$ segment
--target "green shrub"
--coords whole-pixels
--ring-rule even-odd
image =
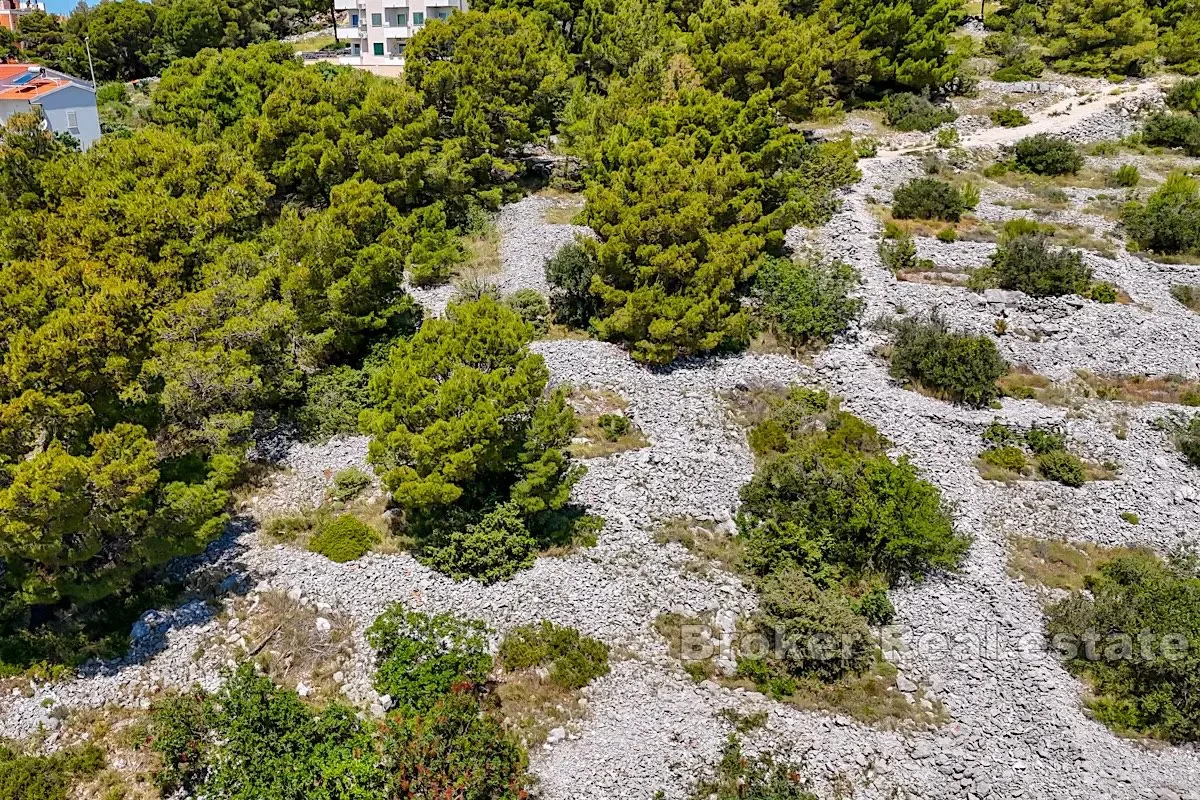
[[[539,292],[530,288],[523,288],[508,296],[504,301],[521,319],[533,328],[535,335],[541,336],[546,334],[549,330],[551,311],[549,301]]]
[[[950,243],[957,240],[957,233],[954,227],[948,226],[939,231],[937,235],[937,239],[943,242]]]
[[[1026,464],[1025,454],[1020,448],[1013,446],[1000,446],[986,449],[980,453],[980,458],[986,463],[995,467],[1017,473],[1021,472]]]
[[[1156,113],[1147,118],[1142,131],[1143,141],[1149,145],[1181,149],[1189,156],[1200,155],[1200,119],[1190,114],[1168,113]]]
[[[1048,608],[1047,635],[1072,672],[1087,681],[1094,699],[1088,702],[1095,717],[1119,732],[1136,732],[1175,742],[1193,742],[1200,739],[1200,709],[1194,699],[1195,676],[1200,673],[1200,584],[1194,560],[1164,561],[1148,553],[1117,556],[1086,578],[1086,592],[1079,591]]]
[[[429,615],[407,611],[401,604],[394,604],[378,617],[366,631],[367,641],[377,652],[374,686],[381,694],[389,694],[398,708],[420,712],[429,710],[456,685],[462,683],[479,686],[485,682],[492,668],[492,659],[489,653],[486,625],[476,620],[462,620],[450,614]]]
[[[991,79],[998,82],[1020,82],[1029,81],[1035,79],[1037,74],[1028,71],[1022,67],[1013,65],[1015,66],[1006,66],[996,70],[991,74]]]
[[[1077,456],[1062,450],[1052,450],[1038,455],[1037,460],[1038,471],[1042,477],[1072,487],[1080,487],[1086,482],[1086,475],[1083,464]]]
[[[1092,270],[1084,265],[1080,252],[1061,248],[1051,248],[1048,237],[1040,234],[1004,238],[991,257],[990,268],[995,283],[1002,289],[1021,291],[1033,297],[1044,297],[1086,293],[1091,282]]]
[[[742,753],[740,743],[736,736],[731,735],[723,749],[712,779],[698,782],[690,796],[692,800],[817,800],[817,796],[810,791],[803,769],[798,765],[777,760],[770,752],[748,757]]]
[[[964,208],[968,210],[972,210],[976,208],[981,199],[981,189],[975,183],[969,182],[963,185],[959,190],[960,195]]]
[[[206,771],[210,745],[207,736],[211,723],[211,713],[202,692],[169,696],[153,704],[150,716],[150,744],[152,749],[162,756],[162,766],[154,775],[156,782],[165,795],[172,795],[181,790],[193,792],[202,782]]]
[[[959,135],[957,129],[950,127],[939,129],[935,135],[935,140],[936,146],[943,149],[947,149],[951,147],[959,141]]]
[[[881,260],[885,267],[896,273],[915,270],[918,266],[917,249],[913,239],[910,235],[904,234],[892,240],[884,239],[880,241],[879,252]]]
[[[554,322],[576,328],[588,328],[591,320],[601,309],[600,299],[590,292],[591,280],[598,267],[590,252],[576,241],[564,246],[545,263],[545,278],[552,288],[549,299]]]
[[[873,585],[857,599],[854,605],[855,611],[872,625],[886,625],[891,623],[895,616],[895,609],[888,596],[886,587],[878,585]]]
[[[963,198],[959,191],[949,183],[931,178],[916,178],[897,188],[893,197],[892,216],[898,219],[910,219],[941,220],[951,222],[958,222],[966,208]]]
[[[1120,514],[1121,519],[1131,525],[1138,525],[1140,522],[1140,517],[1134,512],[1125,511]]]
[[[597,423],[603,433],[604,437],[609,441],[616,441],[629,431],[631,423],[627,417],[621,414],[603,414],[598,419]]]
[[[1024,437],[1010,426],[994,419],[983,432],[981,437],[984,442],[995,447],[1019,446],[1024,441]]]
[[[1154,424],[1156,428],[1166,431],[1170,435],[1173,444],[1192,466],[1200,468],[1200,415],[1196,415],[1189,419],[1180,414],[1174,414],[1169,417],[1156,420]]]
[[[1137,167],[1132,164],[1122,164],[1117,170],[1106,176],[1106,185],[1116,188],[1127,188],[1136,187],[1140,180],[1140,173]]]
[[[1030,123],[1030,118],[1021,110],[1014,108],[1003,108],[993,110],[990,115],[991,122],[999,126],[1009,128],[1019,127]]]
[[[782,258],[768,258],[760,269],[756,278],[754,293],[760,302],[759,316],[775,334],[795,347],[828,342],[847,329],[861,313],[864,301],[848,295],[862,283],[859,273],[847,263],[816,258],[796,261]]]
[[[341,502],[347,502],[355,498],[370,486],[371,480],[370,476],[360,469],[352,467],[338,472],[334,477],[334,486],[330,493],[332,499]]]
[[[1066,436],[1058,427],[1042,427],[1035,424],[1024,434],[1024,439],[1028,447],[1034,454],[1039,455],[1066,449]]]
[[[598,640],[582,635],[575,628],[557,626],[547,620],[537,625],[518,626],[510,631],[501,642],[498,653],[499,664],[510,671],[542,666],[548,668],[550,680],[568,689],[578,689],[609,672],[608,646]]]
[[[1190,78],[1179,81],[1167,92],[1165,99],[1167,106],[1171,109],[1195,114],[1200,112],[1200,79],[1194,78]]]
[[[1122,219],[1129,239],[1141,249],[1167,254],[1200,252],[1200,189],[1194,179],[1181,172],[1172,172],[1161,186],[1151,194],[1145,203],[1135,202],[1127,203],[1122,210]]]
[[[0,796],[6,800],[67,800],[78,795],[72,791],[76,784],[98,773],[104,766],[104,753],[96,746],[90,744],[83,747],[60,751],[48,756],[20,755],[0,744]]]
[[[323,441],[337,435],[358,433],[359,427],[359,416],[366,404],[368,396],[367,388],[368,376],[365,371],[340,364],[310,376],[307,382],[302,404],[294,414],[301,434],[305,439]]]
[[[1107,304],[1117,303],[1118,295],[1116,287],[1112,283],[1100,281],[1092,283],[1087,289],[1083,296],[1096,302]]]
[[[1033,135],[1020,140],[1013,145],[1012,154],[1016,167],[1021,170],[1037,174],[1051,176],[1077,173],[1083,166],[1083,157],[1076,145],[1064,138],[1043,133]]]
[[[1173,284],[1170,288],[1170,295],[1181,304],[1194,311],[1200,312],[1200,286],[1188,284]]]
[[[894,378],[915,384],[949,400],[977,407],[986,406],[1001,394],[996,381],[1008,372],[1008,366],[989,337],[950,332],[941,321],[935,318],[926,323],[908,319],[897,326],[890,362],[890,372]]]
[[[351,514],[342,514],[331,520],[322,524],[308,543],[309,550],[320,554],[337,563],[342,563],[355,560],[366,554],[380,540],[377,532]]]
[[[886,124],[900,131],[930,131],[942,124],[954,121],[958,115],[952,108],[936,106],[926,98],[909,93],[893,94],[882,103]]]
[[[309,532],[313,529],[315,522],[315,515],[307,514],[289,515],[271,518],[264,527],[264,533],[271,538],[283,542],[293,542],[300,536]]]
[[[473,578],[486,585],[511,578],[514,574],[533,565],[539,548],[538,543],[526,527],[519,506],[514,503],[506,503],[490,510],[477,522],[468,524],[464,530],[453,530],[446,535],[431,537],[440,544],[426,544],[419,552],[424,563],[456,580]]]

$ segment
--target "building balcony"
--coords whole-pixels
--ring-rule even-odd
[[[337,38],[345,40],[356,40],[365,37],[365,29],[361,27],[349,26],[338,26],[336,29]]]
[[[334,9],[337,11],[352,11],[364,7],[365,3],[360,0],[334,0]]]
[[[384,37],[387,39],[407,39],[413,36],[413,29],[407,25],[387,25],[385,24],[383,28]]]

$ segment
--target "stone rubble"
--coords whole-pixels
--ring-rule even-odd
[[[349,698],[381,715],[390,701],[369,689],[370,656],[360,632],[389,602],[480,618],[498,630],[543,617],[599,637],[618,648],[612,672],[585,690],[590,712],[575,730],[554,732],[552,746],[532,754],[541,796],[548,798],[683,797],[732,731],[721,711],[769,712],[765,727],[748,735],[747,748],[783,747],[806,765],[823,797],[848,780],[857,798],[1147,798],[1200,798],[1200,753],[1185,747],[1148,747],[1115,736],[1083,714],[1082,687],[1041,644],[1042,615],[1036,593],[1007,573],[1007,535],[1067,536],[1105,544],[1143,544],[1163,551],[1194,544],[1200,481],[1150,424],[1166,407],[1091,407],[1079,413],[1008,399],[998,411],[960,408],[899,388],[873,353],[885,335],[865,326],[805,364],[783,356],[750,354],[690,361],[670,370],[640,368],[615,346],[592,341],[548,340],[535,343],[556,381],[618,391],[651,446],[591,462],[575,496],[607,521],[596,548],[544,559],[509,582],[489,587],[450,581],[404,555],[373,554],[347,565],[264,540],[246,518],[192,565],[227,575],[223,588],[257,591],[275,588],[352,618],[360,651],[352,671],[334,676]],[[819,385],[844,398],[845,407],[874,424],[940,488],[973,544],[963,569],[892,591],[897,623],[883,632],[884,650],[902,672],[902,688],[942,702],[951,721],[934,731],[902,732],[874,729],[842,716],[797,710],[750,692],[687,679],[651,625],[658,613],[712,614],[730,622],[754,609],[754,598],[736,578],[713,570],[702,576],[686,568],[692,558],[680,545],[656,545],[653,531],[667,517],[683,515],[729,524],[740,487],[753,472],[752,454],[725,409],[721,392],[766,382]],[[897,282],[878,260],[879,225],[866,200],[875,185],[892,186],[919,167],[912,158],[861,161],[863,179],[845,195],[843,209],[814,238],[823,251],[854,264],[864,277],[865,322],[884,314],[938,310],[956,327],[990,333],[998,317],[1015,329],[1040,330],[1040,342],[1009,335],[997,339],[1006,357],[1058,379],[1075,370],[1200,374],[1200,322],[1166,294],[1178,270],[1125,255],[1095,261],[1097,272],[1129,291],[1138,305],[1108,306],[1072,299],[1043,302],[1012,295],[977,296],[964,289]],[[195,604],[142,617],[131,656],[118,663],[92,666],[77,678],[0,700],[0,734],[19,737],[54,725],[55,707],[143,706],[158,688],[217,684],[223,663],[216,653],[193,660],[196,646],[218,626],[207,606]],[[1120,464],[1118,479],[1077,489],[1031,481],[1008,487],[983,481],[972,467],[982,429],[995,417],[1016,425],[1062,422],[1078,452]],[[260,446],[259,456],[285,467],[248,504],[257,517],[319,503],[337,470],[365,462],[366,439],[348,436],[317,447],[281,439]],[[546,199],[532,196],[502,211],[501,289],[545,288],[541,267],[546,257],[583,230],[544,222]],[[978,265],[988,248],[970,243],[922,243],[922,255],[947,264]],[[434,314],[441,311],[449,292],[421,292]],[[1119,440],[1112,429],[1115,414],[1126,414],[1128,435]],[[814,242],[812,231],[789,231],[792,245]],[[1121,522],[1117,514],[1129,510],[1142,517],[1138,527]]]

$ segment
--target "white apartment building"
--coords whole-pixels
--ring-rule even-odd
[[[348,25],[338,25],[337,33],[350,49],[349,55],[338,57],[340,63],[356,66],[402,66],[406,43],[431,19],[447,19],[453,11],[467,11],[467,0],[334,0],[335,10],[348,12]]]

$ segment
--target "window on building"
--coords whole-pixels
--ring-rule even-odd
[[[358,27],[359,23],[359,15],[355,14],[351,14],[351,25],[354,27]]]
[[[371,13],[371,25],[374,27],[382,27],[382,14],[378,13]]]
[[[423,25],[424,21],[424,12],[413,12],[413,26],[419,26]]]
[[[67,121],[67,125],[69,129],[78,129],[78,124],[77,111],[66,111]]]
[[[447,20],[450,14],[449,10],[438,10],[437,15],[438,19],[443,20]]]
[[[401,11],[396,13],[396,20],[395,24],[399,26],[403,26],[407,25],[408,20],[408,16],[407,11]]]
[[[379,56],[384,56],[384,44],[381,42],[377,42],[373,44],[373,51],[374,55]]]

